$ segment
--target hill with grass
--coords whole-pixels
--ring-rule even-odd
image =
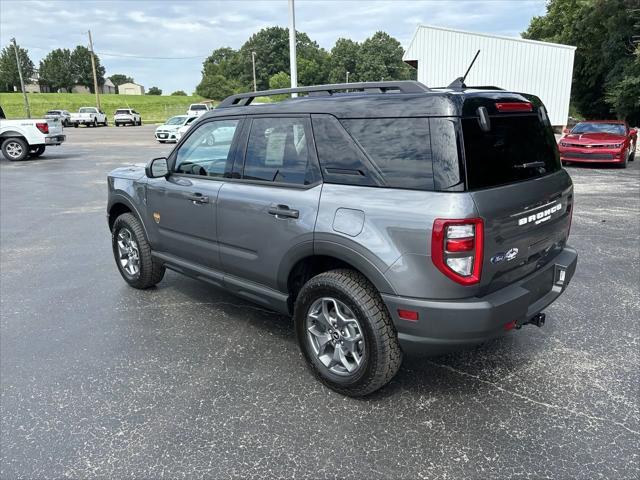
[[[131,108],[140,112],[144,123],[156,123],[163,122],[169,117],[181,114],[185,114],[190,104],[202,101],[202,97],[194,96],[122,95],[111,94],[100,96],[102,110],[107,114],[111,124],[113,114],[117,108]],[[47,110],[60,109],[76,112],[82,106],[95,106],[95,95],[91,94],[65,93],[30,93],[28,96],[32,117],[43,117]],[[8,118],[26,118],[22,93],[0,93],[0,104]]]

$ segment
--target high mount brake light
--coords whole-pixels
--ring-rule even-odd
[[[49,132],[49,127],[47,123],[36,123],[36,127],[40,132],[44,134],[48,134]]]
[[[472,285],[480,282],[483,257],[484,226],[482,218],[473,218],[471,219],[435,219],[433,227],[431,245],[431,255],[434,265],[449,278],[462,285]]]
[[[495,105],[497,110],[502,113],[517,112],[532,112],[533,108],[532,104],[528,102],[497,102]]]

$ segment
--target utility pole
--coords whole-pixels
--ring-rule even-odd
[[[251,54],[252,58],[253,76],[253,82],[254,92],[256,92],[257,91],[256,74],[255,60],[256,56],[256,52],[252,50]]]
[[[17,48],[16,39],[12,38],[11,40],[13,44],[16,58],[17,65],[20,81],[21,86],[21,90],[23,94],[26,112],[28,118],[32,118],[31,117],[30,109],[27,95],[25,89],[24,85],[24,81],[22,73],[22,70]]]
[[[349,73],[351,72],[347,71],[346,72],[346,82],[344,83],[349,83]]]
[[[297,71],[296,48],[296,41],[295,18],[295,9],[294,0],[288,0],[289,8],[289,35],[290,57],[291,83],[291,88],[297,88]],[[297,97],[297,93],[293,93],[291,96],[294,98]]]
[[[90,30],[88,32],[90,48],[91,55],[91,59],[93,74],[94,85],[94,89],[96,97],[96,105],[99,111],[101,109],[99,93],[99,88],[97,78],[96,67],[93,47],[92,38]]]

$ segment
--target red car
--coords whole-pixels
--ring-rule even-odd
[[[637,140],[637,129],[629,127],[625,121],[585,121],[577,124],[570,130],[565,128],[564,135],[559,142],[560,157],[563,164],[569,162],[614,163],[625,169],[629,161],[633,162]]]

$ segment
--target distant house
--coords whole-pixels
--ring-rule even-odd
[[[143,86],[135,83],[124,83],[118,86],[118,93],[124,95],[145,95],[145,90]]]
[[[90,89],[87,87],[86,86],[77,84],[73,87],[71,92],[74,93],[83,93],[88,94],[86,93],[91,93]]]
[[[117,92],[115,84],[108,78],[105,81],[104,85],[102,87],[102,93],[105,94],[116,94]]]
[[[49,87],[40,80],[39,76],[39,72],[35,69],[34,74],[31,78],[26,79],[25,86],[25,91],[29,93],[47,93],[51,91]],[[20,91],[19,86],[14,86],[14,91]]]

